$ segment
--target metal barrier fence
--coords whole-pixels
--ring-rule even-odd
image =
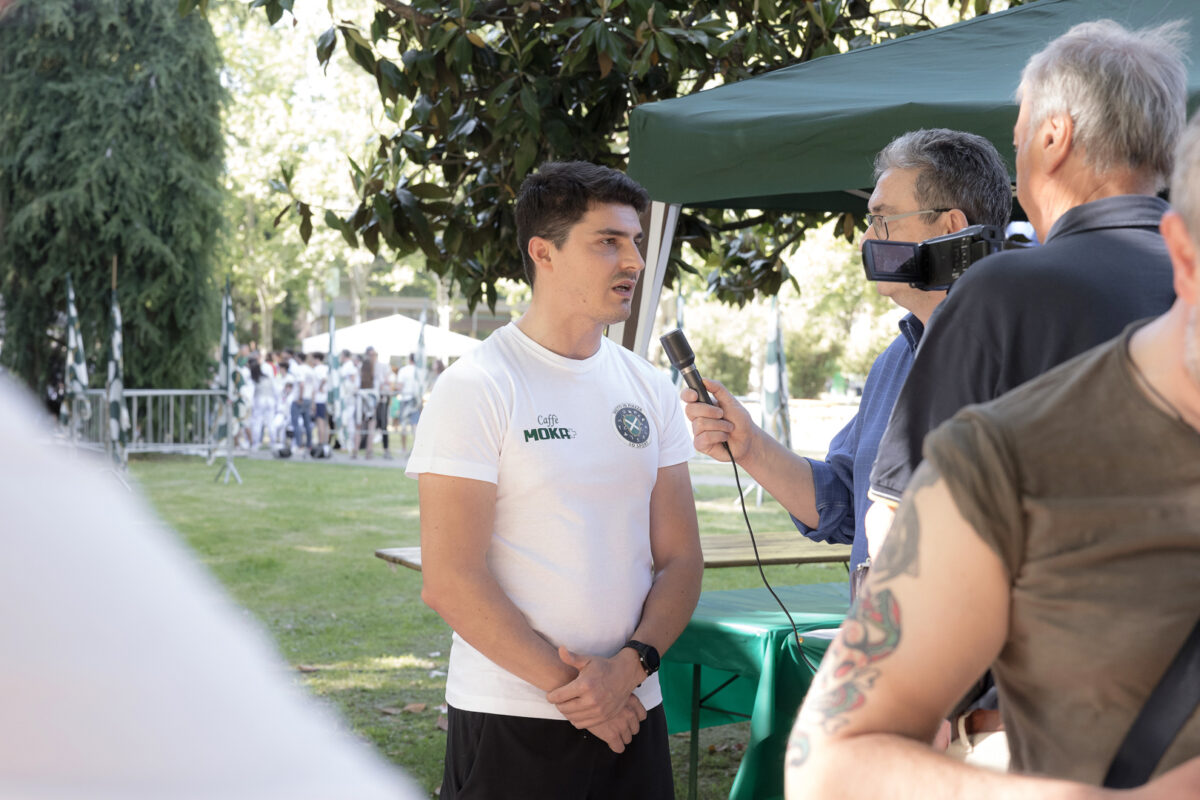
[[[225,401],[225,392],[218,390],[149,390],[125,389],[124,398],[132,428],[127,453],[182,453],[208,455],[216,444],[216,433]],[[79,423],[77,445],[89,449],[106,450],[108,446],[110,413],[104,389],[91,389],[86,393],[91,405],[91,417]]]

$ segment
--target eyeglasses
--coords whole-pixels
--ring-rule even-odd
[[[951,208],[938,208],[936,209],[928,209],[886,216],[874,214],[867,214],[865,218],[869,229],[873,228],[875,232],[876,237],[885,240],[889,238],[887,223],[893,221],[922,214],[937,213],[945,213],[951,211]]]

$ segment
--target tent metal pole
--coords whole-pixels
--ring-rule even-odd
[[[646,268],[638,284],[633,310],[628,320],[609,326],[607,336],[645,358],[648,348],[650,335],[661,296],[667,264],[670,256],[681,205],[652,201],[645,259]]]

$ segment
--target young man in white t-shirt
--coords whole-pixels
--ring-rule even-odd
[[[312,433],[312,396],[314,388],[311,368],[307,365],[304,353],[296,353],[288,372],[293,376],[294,388],[290,410],[293,430],[293,447],[298,453],[305,452],[311,447]],[[301,444],[301,431],[304,435],[304,445]]]
[[[324,354],[319,352],[311,352],[310,356],[311,370],[314,387],[313,398],[313,414],[317,430],[317,440],[322,449],[328,443],[330,427],[328,404],[328,396],[331,386],[329,365],[324,363]]]
[[[687,462],[693,448],[680,404],[666,375],[603,336],[605,326],[626,320],[644,262],[636,245],[643,236],[639,216],[649,203],[644,189],[620,173],[584,162],[548,163],[524,182],[516,205],[518,236],[533,295],[529,310],[443,373],[423,414],[407,472],[420,478],[423,599],[455,629],[447,681],[449,726],[442,798],[577,797],[674,798],[657,668],[659,657],[685,628],[699,596],[703,564]]]
[[[424,385],[424,369],[417,366],[417,354],[409,354],[408,362],[397,372],[396,380],[398,387],[397,391],[399,400],[398,421],[402,450],[408,451],[408,439],[410,432],[414,434],[419,417]]]

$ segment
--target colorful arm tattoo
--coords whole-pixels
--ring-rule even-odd
[[[814,716],[826,733],[832,734],[846,723],[845,714],[862,706],[865,701],[865,690],[870,688],[878,675],[877,669],[872,665],[894,652],[898,646],[901,634],[900,611],[892,592],[887,589],[875,593],[868,588],[859,598],[843,626],[842,632],[829,649],[802,713]]]

